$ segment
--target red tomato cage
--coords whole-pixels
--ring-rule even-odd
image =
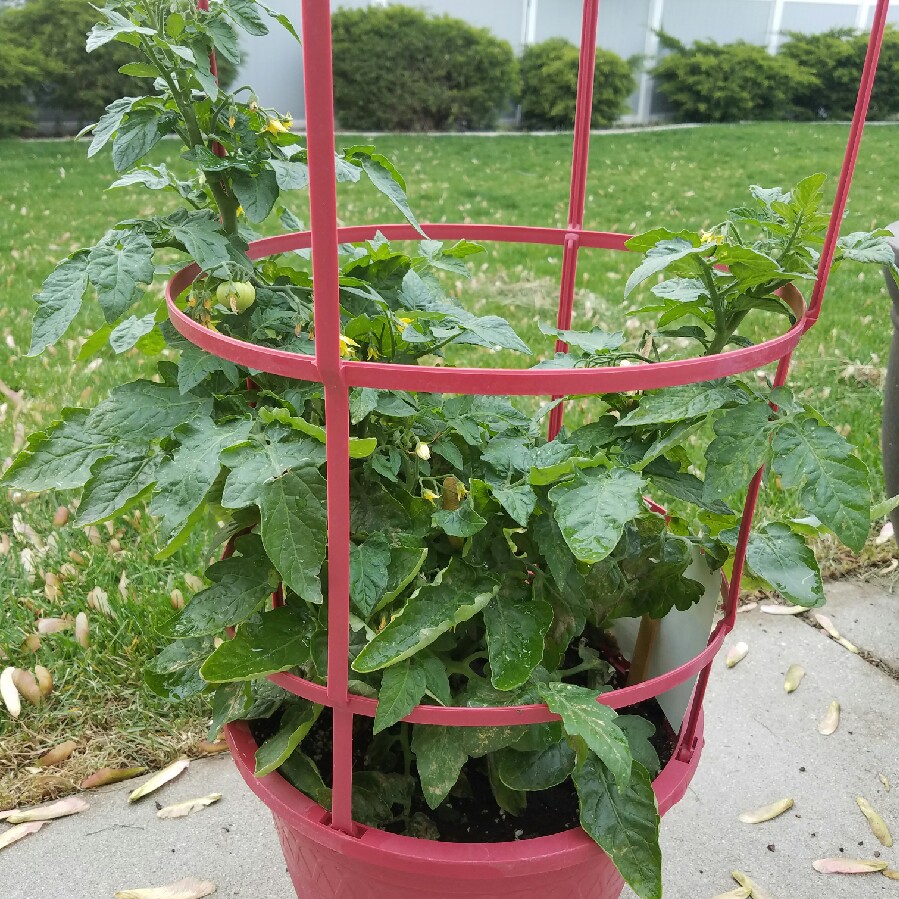
[[[775,387],[785,384],[794,347],[818,319],[861,141],[890,1],[878,0],[853,120],[814,288],[796,323],[785,333],[763,343],[714,356],[610,369],[519,370],[496,368],[454,368],[387,364],[343,359],[340,355],[339,244],[372,239],[377,231],[394,240],[412,240],[420,237],[410,225],[389,223],[339,228],[337,221],[330,0],[301,0],[311,229],[259,240],[250,246],[251,259],[298,249],[313,249],[315,355],[304,355],[249,344],[204,328],[178,309],[175,300],[201,272],[196,263],[182,270],[168,284],[166,295],[170,319],[180,333],[199,348],[249,369],[323,384],[326,414],[328,553],[328,686],[319,685],[287,672],[269,678],[294,694],[333,709],[333,807],[327,824],[338,832],[358,836],[366,830],[353,823],[351,809],[354,715],[374,717],[377,701],[348,692],[350,501],[349,474],[349,388],[354,387],[463,394],[561,397],[571,394],[650,390],[700,382],[746,372],[777,361]],[[434,239],[467,239],[563,247],[557,322],[559,329],[571,328],[579,250],[583,248],[624,251],[627,234],[587,230],[583,227],[589,152],[599,0],[584,0],[568,220],[566,228],[476,224],[424,224],[425,232]],[[712,661],[734,624],[746,549],[762,477],[760,470],[750,483],[736,548],[731,581],[723,585],[725,615],[713,629],[706,649],[685,664],[651,680],[601,695],[598,701],[613,708],[622,708],[657,696],[698,675],[671,764],[655,782],[662,812],[681,797],[697,762],[702,740],[702,705]],[[544,704],[509,707],[465,708],[419,705],[404,721],[464,727],[523,725],[559,720]],[[551,411],[548,437],[557,435],[565,415],[562,403]]]

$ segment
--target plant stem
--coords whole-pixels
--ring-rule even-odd
[[[166,65],[159,58],[151,43],[144,35],[140,35],[141,46],[149,60],[159,71],[167,86],[186,126],[191,148],[202,147],[207,149],[192,103],[179,88]],[[203,171],[220,215],[224,232],[229,235],[237,233],[237,200],[229,195],[217,173],[208,173]]]
[[[730,341],[739,325],[747,314],[746,310],[734,313],[730,316],[722,330],[717,330],[704,355],[708,356],[718,354],[722,352]]]

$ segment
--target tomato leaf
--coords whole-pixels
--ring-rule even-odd
[[[322,597],[319,573],[325,559],[327,545],[326,482],[317,469],[308,466],[294,470],[264,484],[260,492],[261,534],[266,551],[289,587],[308,602],[321,603]]]
[[[573,779],[579,798],[581,827],[599,844],[640,899],[662,899],[661,852],[658,844],[660,821],[656,800],[649,774],[643,766],[635,762],[629,784],[625,788],[618,785],[608,769],[600,760],[591,755],[574,771]]]

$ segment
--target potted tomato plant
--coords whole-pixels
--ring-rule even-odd
[[[107,345],[159,355],[156,378],[121,384],[93,409],[65,409],[47,429],[31,436],[2,482],[25,490],[82,489],[76,524],[97,525],[144,501],[160,523],[160,560],[198,533],[211,512],[223,558],[206,569],[207,584],[170,623],[172,641],[146,672],[152,689],[175,698],[211,693],[213,735],[227,726],[237,764],[273,811],[299,895],[381,897],[402,886],[424,895],[617,897],[626,881],[642,899],[662,896],[659,815],[683,795],[701,749],[701,710],[688,694],[700,664],[687,663],[708,640],[721,577],[739,545],[752,574],[801,606],[824,602],[821,575],[803,534],[820,527],[860,550],[871,526],[868,474],[844,438],[786,389],[733,375],[656,390],[610,389],[593,398],[588,422],[545,436],[546,405],[535,413],[505,396],[425,391],[414,376],[482,348],[539,354],[501,317],[475,315],[445,289],[444,276],[463,277],[478,244],[430,239],[411,209],[401,174],[373,145],[346,147],[333,160],[338,181],[370,180],[407,219],[392,242],[373,228],[339,248],[339,353],[356,371],[404,366],[405,387],[351,386],[342,470],[349,480],[347,571],[329,553],[329,481],[335,474],[328,394],[317,376],[316,292],[306,234],[282,199],[308,185],[307,146],[286,117],[244,93],[219,90],[209,59],[215,52],[239,63],[237,31],[265,34],[267,12],[294,34],[291,23],[252,0],[220,0],[198,10],[191,2],[108,0],[87,40],[89,50],[115,39],[135,48],[131,74],[156,78],[152,95],[114,101],[92,131],[89,156],[110,145],[118,182],[174,194],[183,201],[176,211],[118,222],[95,246],[64,258],[37,294],[31,353],[36,355],[65,335],[86,296],[95,295],[107,323],[87,339],[86,355]],[[749,320],[773,317],[798,339],[805,310],[797,285],[812,281],[827,218],[821,214],[823,176],[813,175],[790,190],[752,188],[747,203],[708,232],[656,229],[629,240],[628,248],[644,257],[626,285],[627,296],[651,282],[643,312],[654,320],[637,347],[621,334],[540,326],[543,335],[568,347],[535,365],[536,378],[665,366],[665,351],[724,360],[754,346],[740,331]],[[739,518],[750,483],[760,470],[771,470],[815,522],[763,522],[749,533]],[[657,702],[641,682],[653,673],[652,622],[670,629],[680,696]],[[161,253],[190,260],[168,286],[169,305],[134,315]],[[882,264],[894,259],[882,233],[844,237],[835,260]],[[167,135],[182,141],[187,177],[144,158]],[[334,639],[332,601],[342,577],[349,593],[348,642]],[[252,229],[277,210],[290,236],[260,241]],[[337,704],[328,677],[337,671],[348,689]]]

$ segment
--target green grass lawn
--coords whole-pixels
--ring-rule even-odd
[[[115,523],[119,551],[92,545],[81,531],[52,525],[53,511],[67,497],[46,497],[20,504],[0,496],[0,532],[12,536],[12,550],[0,559],[3,614],[0,618],[0,645],[15,666],[45,665],[53,672],[57,689],[41,709],[26,708],[16,724],[0,711],[0,804],[66,789],[96,766],[120,764],[156,764],[194,746],[205,730],[203,703],[173,708],[152,697],[140,683],[139,668],[163,643],[157,630],[172,613],[169,591],[186,588],[183,575],[203,570],[203,546],[193,546],[164,561],[153,561],[154,525],[147,517]],[[27,359],[33,294],[60,256],[97,240],[116,220],[159,211],[160,196],[134,188],[104,192],[114,176],[107,154],[87,161],[85,144],[69,142],[4,142],[0,146],[0,380],[24,396],[20,411],[8,400],[0,416],[0,460],[21,436],[47,423],[62,405],[94,405],[114,383],[149,371],[139,355],[107,356],[87,367],[75,364],[79,336],[100,323],[97,308],[85,311],[59,346],[36,359]],[[789,186],[813,171],[827,172],[831,197],[848,132],[844,126],[778,124],[727,126],[593,137],[586,217],[587,228],[632,232],[655,226],[709,226],[745,200],[748,184]],[[376,142],[406,176],[411,202],[421,220],[565,226],[572,137],[548,137],[384,136]],[[850,438],[874,473],[875,494],[880,494],[879,433],[880,383],[890,336],[887,293],[878,272],[845,269],[833,277],[821,321],[798,350],[790,383]],[[531,345],[551,349],[536,324],[553,318],[561,264],[560,248],[493,244],[476,262],[474,278],[461,289],[473,309],[506,315]],[[869,229],[899,218],[899,198],[888,193],[899,159],[895,127],[873,127],[865,138],[844,231]],[[636,261],[628,255],[585,250],[579,259],[576,322],[626,330],[638,336],[643,327],[629,316],[622,285]],[[97,586],[107,592],[113,616],[91,613],[91,648],[85,652],[69,633],[45,637],[35,657],[21,647],[37,615],[73,615],[85,608],[87,592]],[[364,185],[344,185],[340,194],[340,216],[346,225],[397,220],[391,206]],[[50,744],[72,738],[82,740],[81,750],[63,774],[26,775],[22,769]],[[20,555],[29,544],[13,536],[15,515],[50,543],[30,581]],[[84,557],[56,596],[45,591],[42,572],[58,572],[73,549]],[[763,499],[767,507],[792,512],[774,487]],[[528,366],[533,361],[497,353],[492,364]],[[155,156],[177,166],[174,144],[167,144]],[[305,195],[299,195],[293,212],[306,220]]]

